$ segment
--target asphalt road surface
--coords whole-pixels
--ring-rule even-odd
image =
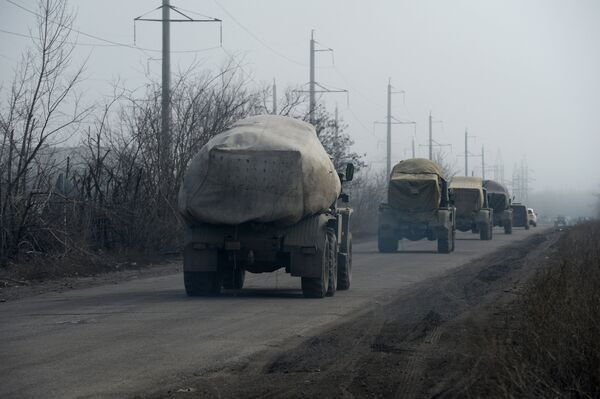
[[[477,234],[459,233],[454,254],[435,254],[436,242],[402,242],[398,254],[379,254],[374,240],[354,244],[353,287],[348,291],[338,291],[333,298],[307,299],[302,297],[299,278],[292,278],[282,272],[258,275],[247,274],[246,285],[243,291],[227,291],[217,298],[188,298],[184,293],[181,273],[59,293],[51,293],[0,304],[0,398],[17,398],[123,397],[151,392],[166,385],[184,383],[185,378],[230,364],[243,363],[250,355],[279,348],[304,339],[360,311],[390,300],[401,290],[414,283],[438,275],[531,234],[532,230],[515,229],[512,235],[506,235],[496,227],[492,241],[480,241]]]

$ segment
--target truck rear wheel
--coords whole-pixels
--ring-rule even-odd
[[[352,236],[350,232],[348,243],[347,253],[343,256],[338,256],[337,286],[338,290],[348,290],[351,284],[352,270]]]
[[[322,298],[327,294],[329,286],[329,278],[330,274],[328,258],[331,256],[330,253],[329,239],[326,235],[324,245],[322,252],[321,267],[321,276],[316,278],[304,277],[301,278],[301,285],[304,297],[309,298]]]
[[[442,234],[438,234],[437,245],[437,249],[438,253],[444,253],[446,254],[451,252],[452,238],[452,230]]]
[[[221,282],[216,272],[184,272],[184,284],[187,295],[192,297],[201,296],[211,296],[218,295],[221,290]]]
[[[479,229],[480,235],[480,240],[489,240],[489,233],[490,233],[489,229],[487,225],[481,225]]]
[[[383,235],[380,234],[378,237],[378,248],[379,252],[383,253],[387,253],[396,252],[398,247],[398,240],[394,237],[387,237]]]
[[[509,221],[504,223],[504,230],[505,234],[512,234],[512,221]]]
[[[487,224],[482,224],[480,227],[480,239],[483,240],[490,240],[492,239],[493,229],[493,225],[490,223],[485,223]]]

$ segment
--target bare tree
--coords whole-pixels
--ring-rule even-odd
[[[449,181],[457,174],[457,170],[455,161],[451,160],[448,153],[447,153],[442,150],[439,150],[434,152],[433,156],[433,160],[438,164],[442,171],[444,178]]]
[[[36,197],[37,193],[45,191],[52,182],[51,145],[66,138],[73,133],[90,109],[81,107],[75,88],[81,80],[83,65],[71,70],[74,45],[72,27],[74,16],[68,9],[66,0],[40,0],[38,4],[37,21],[37,32],[32,33],[33,47],[22,56],[6,102],[0,109],[0,243],[1,263],[5,263],[8,257],[18,255],[18,250],[22,245],[34,246],[29,235],[32,230],[39,227],[31,220],[39,203]]]

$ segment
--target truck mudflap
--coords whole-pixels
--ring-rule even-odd
[[[206,249],[205,244],[199,244],[189,243],[184,246],[183,269],[187,272],[213,272],[217,271],[218,263],[218,250],[214,249]]]
[[[289,272],[293,276],[312,278],[317,278],[321,276],[322,272],[323,252],[327,235],[327,230],[328,224],[333,224],[336,219],[334,215],[324,213],[312,216],[303,220],[287,229],[284,240],[284,251],[290,253],[290,263]]]

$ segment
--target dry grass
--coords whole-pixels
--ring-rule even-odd
[[[475,384],[470,391],[475,396],[485,395],[495,397],[592,398],[600,397],[600,221],[576,225],[559,240],[556,253],[547,258],[547,264],[525,290],[523,300],[512,305],[506,315],[506,319],[495,337],[487,336],[484,358],[490,356],[489,362],[483,377],[483,384]]]

